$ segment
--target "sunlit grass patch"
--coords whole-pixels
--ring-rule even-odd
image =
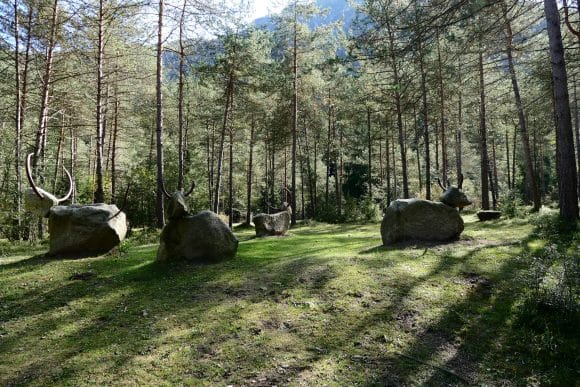
[[[534,327],[521,326],[521,312],[530,291],[527,275],[533,254],[559,242],[541,237],[527,220],[503,220],[481,223],[471,216],[466,217],[466,229],[458,241],[439,245],[418,243],[382,248],[378,224],[304,225],[291,230],[289,237],[255,238],[252,230],[236,231],[241,243],[235,259],[208,266],[175,261],[163,265],[155,262],[157,244],[152,243],[153,232],[131,238],[118,252],[103,256],[76,260],[44,259],[38,247],[28,254],[22,245],[0,259],[0,384],[193,384],[197,385],[378,384],[524,384],[527,379],[572,381],[575,373],[549,356],[536,357],[549,342],[545,332],[536,337]],[[568,244],[557,254],[573,254],[578,239]],[[566,333],[551,332],[559,341]],[[517,349],[519,358],[509,357]]]

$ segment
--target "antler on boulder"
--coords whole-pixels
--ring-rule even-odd
[[[30,153],[27,157],[25,167],[28,180],[30,184],[30,189],[25,194],[25,201],[26,207],[29,211],[34,212],[46,217],[52,207],[60,204],[69,199],[73,191],[74,185],[72,178],[68,170],[63,165],[63,169],[69,181],[69,190],[62,198],[58,198],[51,193],[41,188],[36,185],[32,176],[31,165],[31,159],[34,153]]]

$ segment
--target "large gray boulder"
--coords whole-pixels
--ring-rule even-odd
[[[287,210],[272,214],[268,214],[262,213],[254,216],[252,220],[255,226],[256,236],[260,237],[265,236],[277,236],[286,235],[290,227],[291,212]]]
[[[49,210],[49,255],[59,255],[80,257],[103,254],[118,246],[125,238],[127,231],[127,223],[125,214],[115,205],[101,204],[86,205],[54,206]]]
[[[224,221],[211,211],[203,211],[196,214],[172,218],[163,229],[160,238],[160,243],[157,254],[157,261],[167,261],[177,259],[181,259],[198,262],[217,262],[234,257],[237,251],[238,240]]]
[[[464,223],[458,211],[454,208],[442,203],[419,199],[400,199],[392,202],[386,210],[381,226],[381,234],[383,245],[387,245],[401,241],[410,240],[439,241],[445,241],[458,238],[461,233],[464,229]]]

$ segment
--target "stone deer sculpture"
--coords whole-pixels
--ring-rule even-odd
[[[214,213],[210,211],[202,211],[194,215],[190,214],[185,199],[193,192],[196,182],[192,182],[191,188],[186,192],[179,190],[170,195],[162,184],[162,192],[168,200],[167,212],[169,220],[162,230],[160,237],[160,242],[157,254],[157,261],[184,260],[196,262],[216,262],[234,257],[237,251],[238,241],[225,222]]]
[[[113,204],[70,205],[66,206],[60,205],[71,196],[74,187],[73,180],[67,169],[63,167],[69,181],[69,190],[63,198],[59,198],[36,185],[33,179],[30,165],[32,153],[27,156],[26,163],[26,173],[31,187],[26,194],[26,207],[32,212],[48,218],[49,242],[49,250],[48,255],[59,255],[79,257],[106,253],[118,245],[125,238],[127,231],[126,215]]]
[[[256,236],[260,237],[265,236],[279,236],[287,234],[290,227],[290,223],[292,212],[292,208],[287,202],[283,202],[281,208],[276,213],[272,214],[261,213],[254,216],[252,220],[255,226]],[[291,194],[287,187],[283,189],[289,194]],[[268,202],[267,206],[272,207]]]
[[[458,238],[464,228],[464,223],[458,211],[471,203],[465,194],[461,190],[464,176],[460,176],[457,186],[452,186],[448,180],[445,188],[438,179],[439,185],[443,191],[439,202],[420,199],[399,199],[391,202],[385,213],[381,226],[381,233],[383,245],[387,245],[401,241],[410,240],[439,241],[445,241]]]
[[[69,181],[69,190],[62,198],[58,198],[53,194],[41,188],[36,185],[32,176],[31,165],[31,159],[34,154],[30,153],[27,157],[25,167],[26,173],[30,186],[31,187],[25,191],[25,202],[27,210],[44,217],[48,217],[51,208],[60,204],[69,199],[73,191],[74,184],[71,176],[68,170],[63,165],[63,169]]]

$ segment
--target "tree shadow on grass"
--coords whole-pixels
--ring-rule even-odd
[[[19,366],[0,373],[0,384],[17,385],[30,382],[47,383],[56,380],[66,383],[83,374],[92,375],[93,371],[115,376],[129,364],[139,363],[165,346],[164,319],[176,317],[191,331],[198,321],[211,333],[207,338],[196,337],[192,340],[196,343],[192,348],[190,332],[186,329],[180,339],[187,348],[188,364],[195,364],[196,359],[208,362],[208,348],[238,345],[241,334],[246,341],[251,339],[253,327],[234,327],[240,316],[239,303],[285,302],[287,296],[282,293],[299,286],[322,287],[334,274],[326,270],[312,271],[310,266],[324,264],[319,258],[301,257],[299,253],[290,253],[271,261],[260,260],[261,267],[256,268],[256,261],[240,257],[218,264],[206,265],[177,262],[166,264],[135,258],[129,260],[104,258],[61,263],[89,269],[95,274],[84,280],[71,280],[66,273],[60,280],[37,284],[31,289],[18,292],[18,298],[2,297],[1,304],[9,306],[9,310],[2,311],[2,320],[8,328],[22,318],[35,322],[17,331],[7,331],[2,338],[2,356],[11,356],[17,361],[22,348],[38,347],[37,357],[20,358]],[[192,380],[216,377],[213,365],[193,366]],[[30,262],[11,265],[12,269],[40,270],[36,262],[48,263],[37,258]],[[264,361],[264,355],[259,347],[250,347],[245,355],[259,363]],[[298,277],[306,278],[306,283],[298,281]],[[236,378],[252,377],[249,373]],[[208,315],[216,318],[205,321]]]

